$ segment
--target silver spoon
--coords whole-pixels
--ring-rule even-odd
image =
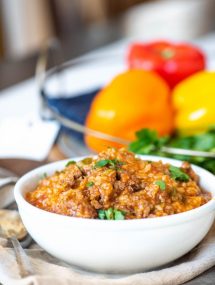
[[[14,199],[13,190],[14,186],[18,179],[18,177],[6,170],[2,168],[0,168],[0,207],[3,208],[7,207],[13,203],[14,203]]]
[[[12,184],[15,184],[17,182],[18,178],[15,174],[8,170],[1,167],[0,168],[0,189],[5,186]]]
[[[0,188],[4,187],[11,184],[15,184],[18,180],[18,177],[12,176],[10,177],[0,178]]]
[[[12,246],[13,244],[14,251],[19,269],[20,272],[20,276],[23,278],[34,274],[34,272],[32,268],[32,266],[28,257],[21,245],[17,238],[15,234],[15,232],[10,232],[10,237],[8,237],[4,231],[4,230],[0,225],[0,235],[4,238],[11,242]]]
[[[4,191],[5,187],[11,185],[11,187],[18,181],[18,177],[12,172],[4,168],[0,167],[0,193],[1,195],[1,190]],[[20,243],[23,248],[27,248],[32,243],[32,239],[30,235],[28,233],[21,241],[20,239]],[[17,206],[13,198],[10,202],[8,199],[8,204],[4,206],[9,210],[17,210]],[[11,190],[7,189],[5,190],[9,191]]]

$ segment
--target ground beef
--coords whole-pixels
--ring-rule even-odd
[[[40,180],[37,187],[34,191],[27,193],[26,198],[30,203],[42,209],[56,213],[75,217],[92,218],[98,218],[98,210],[116,209],[124,214],[125,219],[136,219],[169,215],[186,211],[201,206],[211,199],[210,193],[203,191],[198,184],[199,178],[188,163],[184,162],[179,170],[188,175],[188,179],[184,181],[171,175],[170,165],[162,163],[161,161],[153,162],[139,159],[132,153],[124,149],[109,148],[102,152],[95,158],[88,158],[76,163],[69,163],[62,171],[58,171],[53,175],[49,177],[45,177]]]

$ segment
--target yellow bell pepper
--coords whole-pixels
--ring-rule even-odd
[[[173,102],[175,109],[176,113],[175,120],[175,126],[179,133],[184,134],[192,134],[200,132],[207,130],[209,126],[215,125],[215,72],[203,71],[196,74],[186,79],[176,86],[173,92]]]

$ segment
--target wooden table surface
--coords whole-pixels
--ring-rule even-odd
[[[35,168],[48,163],[64,159],[67,157],[60,151],[58,146],[56,145],[54,145],[49,154],[46,160],[42,161],[36,161],[24,159],[0,159],[0,167],[6,168],[7,169],[13,172],[19,176],[21,176],[27,172]]]

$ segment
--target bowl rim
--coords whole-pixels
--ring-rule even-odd
[[[14,196],[22,217],[22,209],[40,216],[45,219],[61,222],[57,225],[70,225],[72,223],[79,227],[89,228],[95,228],[101,230],[106,230],[110,229],[115,230],[125,229],[126,230],[130,229],[149,228],[156,228],[174,226],[183,223],[188,223],[192,220],[198,219],[215,210],[215,189],[214,193],[207,189],[204,189],[212,194],[212,199],[205,204],[194,209],[184,212],[165,216],[142,219],[120,220],[105,220],[75,217],[68,216],[46,211],[30,204],[23,196],[23,184],[29,182],[33,177],[38,176],[38,180],[43,173],[48,171],[53,172],[63,168],[69,160],[79,161],[87,156],[82,156],[80,157],[71,158],[54,162],[35,168],[21,177],[16,184],[14,190]],[[169,163],[178,167],[183,161],[158,156],[148,155],[138,155],[136,156],[144,160],[161,161],[165,163]],[[214,180],[214,186],[215,184],[215,175],[204,169],[191,163],[192,168],[199,174],[203,175],[210,179]],[[88,155],[92,157],[97,157],[94,155]]]

